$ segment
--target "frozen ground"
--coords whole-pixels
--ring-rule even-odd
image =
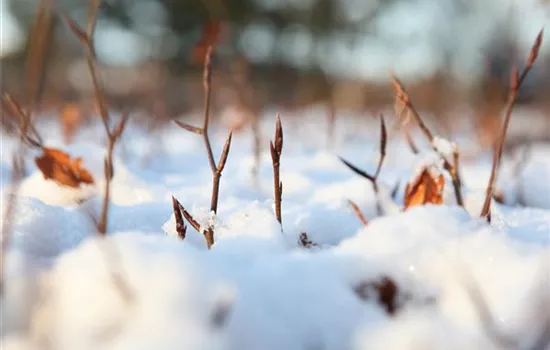
[[[267,139],[273,137],[275,111],[267,113],[262,123],[263,151],[258,181],[252,179],[252,136],[247,132],[236,133],[222,178],[218,216],[208,214],[212,178],[201,138],[171,124],[151,133],[130,124],[117,151],[108,239],[98,240],[88,213],[98,211],[103,180],[103,131],[100,125],[80,131],[75,144],[63,146],[58,125],[52,122],[37,125],[48,145],[62,148],[84,159],[84,164],[94,175],[97,185],[75,191],[45,180],[31,162],[20,190],[21,196],[13,219],[14,231],[6,262],[6,289],[2,301],[2,349],[236,349],[240,350],[299,349],[506,349],[483,325],[482,306],[468,295],[469,288],[479,288],[500,332],[512,340],[514,349],[545,350],[533,346],[544,327],[550,303],[550,144],[534,144],[523,170],[515,174],[513,157],[505,157],[499,185],[506,201],[521,204],[508,206],[495,203],[491,225],[477,218],[490,170],[490,154],[481,153],[472,158],[476,142],[465,133],[457,140],[465,155],[461,169],[465,185],[467,211],[455,205],[448,178],[444,206],[427,205],[401,212],[404,188],[420,164],[434,158],[419,134],[414,134],[423,152],[415,156],[396,133],[390,134],[387,157],[380,176],[382,191],[389,192],[398,182],[397,202],[382,206],[386,215],[376,218],[376,200],[370,183],[352,173],[337,159],[340,155],[372,172],[376,168],[378,153],[378,126],[375,121],[339,119],[335,148],[327,148],[324,113],[312,109],[299,119],[282,113],[285,141],[282,159],[283,203],[283,231],[273,216],[272,175]],[[202,236],[189,227],[183,243],[176,236],[171,200],[173,194],[200,222],[215,221],[216,244],[208,252]],[[355,291],[363,284],[382,281],[387,276],[397,284],[398,311],[390,316],[371,292],[368,297]],[[9,193],[10,154],[14,144],[2,134],[2,193]],[[364,228],[348,206],[347,199],[356,201],[370,221]],[[212,135],[217,158],[227,131],[219,127]],[[302,231],[316,244],[308,250],[297,243]]]

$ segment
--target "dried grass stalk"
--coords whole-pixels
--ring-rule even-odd
[[[515,104],[519,90],[537,58],[542,44],[543,34],[543,30],[541,30],[537,36],[531,49],[525,66],[520,76],[517,67],[514,68],[511,75],[510,89],[506,106],[504,119],[500,135],[497,141],[497,146],[493,156],[492,167],[485,198],[480,217],[483,217],[490,221],[490,214],[491,202],[494,194],[496,181],[503,151],[504,144],[512,113],[513,108]]]
[[[64,17],[68,26],[73,33],[79,40],[85,50],[89,72],[93,87],[95,99],[107,137],[107,150],[104,162],[105,187],[101,213],[97,228],[100,235],[105,236],[107,232],[109,206],[110,202],[111,182],[114,175],[113,154],[115,145],[121,136],[127,123],[129,116],[128,112],[124,114],[113,130],[110,126],[110,117],[104,92],[103,86],[98,73],[96,56],[93,43],[98,11],[100,4],[100,0],[94,0],[90,2],[88,14],[88,20],[87,31],[85,31],[71,18],[65,15]]]
[[[361,211],[358,205],[353,201],[349,199],[348,202],[352,209],[354,213],[361,223],[365,226],[369,225],[368,224],[368,221]]]

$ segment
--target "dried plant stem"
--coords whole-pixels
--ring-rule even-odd
[[[208,134],[208,130],[210,115],[211,89],[212,63],[212,47],[209,47],[206,56],[203,74],[203,86],[205,94],[204,99],[204,115],[202,131],[202,137],[206,147],[209,164],[213,174],[216,172],[216,166],[213,153]]]
[[[34,126],[32,122],[31,115],[23,110],[19,103],[9,94],[4,94],[2,97],[2,104],[4,109],[13,117],[18,118],[19,122],[19,137],[21,142],[29,147],[33,147],[39,149],[43,149],[43,143],[41,137]]]
[[[281,209],[282,203],[282,199],[283,185],[280,179],[280,162],[282,153],[283,143],[283,131],[281,122],[279,114],[277,115],[275,135],[275,140],[270,142],[270,150],[272,161],[273,169],[275,210],[276,217],[282,227],[282,213]]]
[[[406,142],[413,154],[419,154],[419,150],[411,136],[409,131],[405,128],[404,128],[403,132]]]
[[[205,94],[204,101],[204,119],[202,129],[176,120],[176,124],[186,130],[202,136],[207,153],[208,162],[212,172],[212,187],[211,204],[210,208],[212,212],[217,213],[219,197],[219,191],[221,176],[227,160],[230,149],[232,137],[232,131],[230,131],[223,148],[218,164],[216,165],[208,132],[210,116],[212,68],[212,47],[210,46],[207,51],[204,67],[203,76],[203,86]],[[203,231],[208,248],[214,244],[214,232],[212,226]],[[186,210],[181,207],[184,216],[195,229],[200,232],[200,225],[193,223],[197,223]]]
[[[361,211],[359,207],[354,201],[350,200],[348,200],[348,202],[352,209],[354,213],[361,223],[365,226],[369,225],[368,224],[368,220],[365,217]]]
[[[107,150],[104,167],[104,173],[105,181],[104,194],[102,204],[102,208],[98,225],[98,232],[102,235],[106,235],[107,232],[108,216],[110,198],[111,186],[111,181],[113,174],[112,156],[114,148],[114,142],[109,138]]]
[[[110,118],[103,87],[98,73],[96,56],[93,43],[98,11],[100,4],[100,0],[94,0],[90,2],[88,14],[88,19],[87,32],[80,28],[74,20],[67,16],[64,17],[68,25],[85,49],[88,67],[93,87],[96,104],[99,109],[99,113],[104,126],[107,137],[107,150],[104,163],[105,185],[101,213],[97,228],[100,235],[105,236],[107,232],[111,187],[111,182],[114,175],[113,154],[115,145],[120,138],[127,122],[129,114],[125,113],[118,124],[113,129],[109,126]]]
[[[88,68],[93,87],[95,99],[107,138],[107,146],[106,155],[104,161],[104,167],[105,185],[101,211],[99,220],[94,220],[98,234],[102,237],[107,236],[109,206],[110,202],[111,182],[114,175],[113,156],[114,148],[117,142],[121,137],[127,123],[129,117],[129,113],[124,113],[120,120],[112,130],[109,124],[110,118],[103,87],[97,69],[97,61],[93,45],[93,39],[97,20],[97,16],[100,4],[100,0],[91,0],[89,5],[87,31],[86,32],[69,16],[64,16],[66,23],[75,36],[78,38],[86,53]],[[124,278],[120,267],[119,254],[113,242],[109,241],[101,241],[106,245],[104,250],[102,250],[110,264],[111,276],[114,286],[119,292],[122,298],[128,303],[132,300],[133,294]]]
[[[463,207],[462,184],[460,177],[458,165],[459,165],[458,160],[459,155],[457,151],[453,156],[455,162],[451,163],[437,148],[434,143],[435,138],[420,116],[416,109],[412,103],[410,96],[399,79],[392,75],[392,81],[394,88],[396,91],[396,100],[403,105],[408,110],[410,115],[414,118],[423,134],[425,135],[433,150],[439,155],[443,162],[443,167],[451,176],[457,204]],[[413,153],[415,149],[411,146]],[[408,145],[411,145],[410,141]]]
[[[344,159],[340,157],[340,160],[349,168],[354,172],[370,181],[373,185],[373,189],[377,196],[377,211],[380,212],[381,210],[380,202],[378,199],[379,192],[378,179],[384,161],[386,156],[387,140],[387,131],[383,115],[380,115],[380,146],[379,150],[380,154],[376,170],[374,175],[369,174],[365,171],[360,169],[356,166],[352,164]]]
[[[464,204],[461,190],[462,186],[461,180],[458,172],[459,166],[459,151],[457,145],[453,151],[453,166],[447,169],[450,173],[457,202],[458,205],[463,206]]]
[[[519,90],[537,58],[542,43],[543,33],[542,29],[537,36],[531,50],[525,66],[520,76],[517,67],[513,70],[511,77],[511,84],[505,111],[504,121],[502,126],[500,135],[497,142],[497,146],[493,156],[492,168],[486,192],[485,200],[483,206],[480,216],[487,218],[490,222],[490,212],[491,202],[495,189],[495,185],[503,151],[504,144],[512,113],[513,108],[515,104]]]

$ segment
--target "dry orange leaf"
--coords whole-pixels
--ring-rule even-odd
[[[60,184],[74,188],[78,188],[82,184],[93,184],[94,180],[91,174],[87,170],[82,167],[82,158],[71,159],[68,154],[58,149],[50,148],[43,148],[43,154],[39,157],[35,158],[35,163],[42,173],[45,179],[51,179]]]
[[[411,207],[428,203],[437,204],[441,204],[443,201],[443,191],[445,183],[444,176],[434,168],[427,168],[427,167],[422,170],[421,174],[417,177],[413,183],[409,183],[406,187],[405,194],[405,210]]]

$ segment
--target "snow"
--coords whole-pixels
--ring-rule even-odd
[[[337,160],[340,155],[368,170],[376,168],[378,151],[377,120],[339,119],[334,150],[324,145],[322,110],[281,113],[285,137],[281,169],[283,185],[282,229],[274,216],[271,162],[265,140],[257,183],[251,176],[253,138],[246,130],[235,135],[221,183],[218,214],[210,212],[211,174],[200,138],[170,124],[149,133],[130,123],[115,155],[115,172],[107,238],[97,237],[91,218],[100,212],[103,164],[102,125],[94,125],[81,130],[74,144],[62,147],[72,155],[83,157],[97,184],[81,190],[66,189],[44,178],[29,159],[12,223],[14,228],[5,261],[6,277],[2,305],[1,344],[4,349],[274,349],[468,349],[498,349],[481,324],[477,308],[467,293],[474,280],[492,313],[498,329],[528,350],[544,323],[537,311],[548,309],[547,292],[550,281],[550,189],[546,180],[550,173],[550,150],[546,144],[535,144],[517,180],[510,176],[513,158],[505,155],[498,185],[513,199],[521,187],[521,204],[493,204],[491,225],[478,218],[490,170],[490,154],[461,158],[466,210],[455,205],[452,185],[441,167],[439,156],[427,145],[415,156],[398,136],[389,134],[387,156],[380,175],[378,199],[370,182],[355,175]],[[402,212],[404,187],[423,166],[436,167],[446,176],[444,205],[417,206]],[[390,316],[375,298],[362,299],[354,290],[361,284],[380,280],[385,276],[396,282],[401,308]],[[208,251],[203,236],[188,225],[185,241],[177,239],[171,200],[173,194],[203,227],[214,226],[216,244]],[[43,122],[36,127],[46,136],[45,144],[60,147],[60,129],[55,123]],[[12,140],[2,135],[2,174],[9,174]],[[211,129],[213,149],[217,159],[228,131],[218,126]],[[261,121],[262,135],[273,135],[275,113],[266,112]],[[347,199],[354,200],[370,222],[365,228],[349,207]],[[297,242],[304,231],[316,248],[306,249]],[[452,142],[438,137],[438,150],[452,150]],[[377,201],[386,209],[383,216],[377,216]],[[395,199],[389,195],[397,182],[399,186]],[[2,192],[10,191],[8,182],[2,181]]]
[[[441,154],[450,162],[451,162],[453,158],[453,154],[457,151],[457,147],[455,143],[449,141],[439,136],[434,136],[433,141],[433,146],[437,152]]]

